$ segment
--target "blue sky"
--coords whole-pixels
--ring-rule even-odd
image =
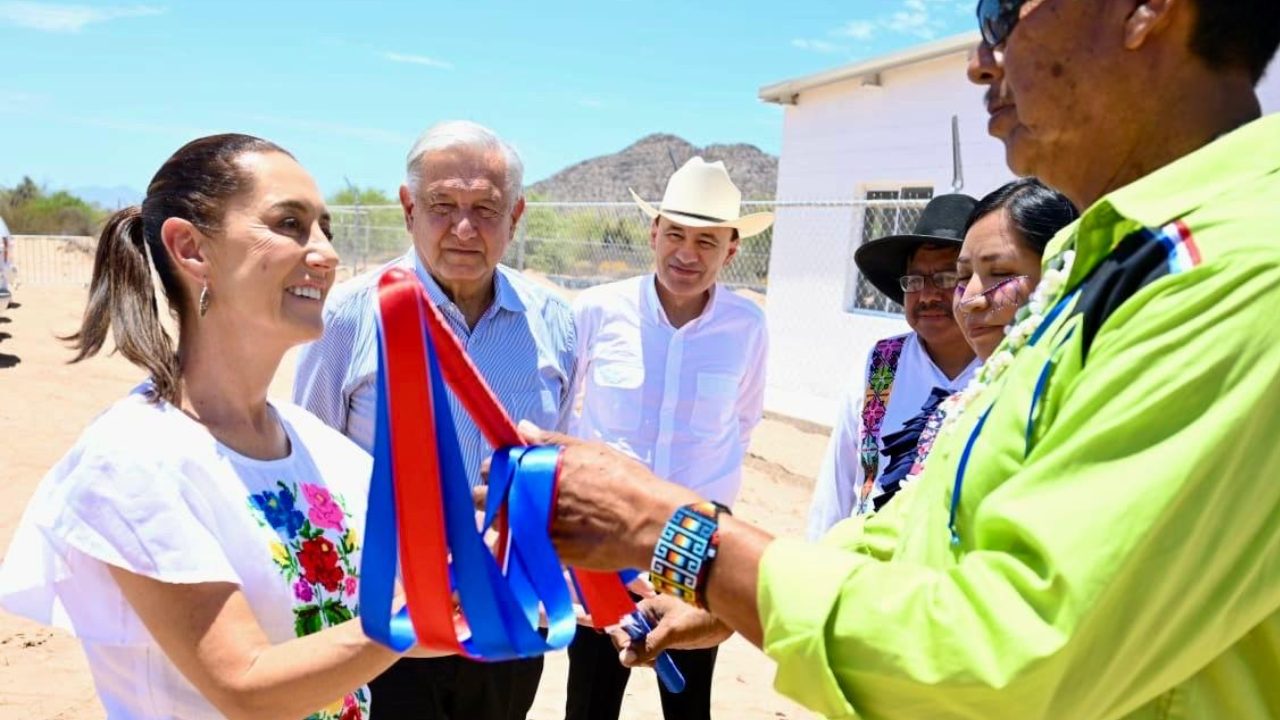
[[[261,135],[293,151],[328,194],[350,182],[393,190],[401,180],[403,158],[418,132],[439,119],[468,118],[490,126],[515,144],[526,160],[526,181],[535,181],[581,159],[619,150],[650,132],[672,132],[696,144],[746,141],[776,154],[781,141],[782,110],[755,97],[760,86],[973,29],[973,0],[720,1],[670,2],[663,0],[404,2],[283,2],[274,0],[73,4],[0,0],[0,184],[11,185],[27,174],[53,188],[124,185],[142,191],[159,164],[182,143],[205,133],[235,131]]]

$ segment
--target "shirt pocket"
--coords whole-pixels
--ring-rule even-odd
[[[598,360],[592,364],[591,377],[591,392],[586,399],[594,420],[609,430],[616,432],[632,432],[639,428],[642,420],[644,368],[637,363],[603,360]]]
[[[696,384],[696,394],[691,412],[690,427],[696,433],[703,436],[721,436],[730,431],[738,388],[738,377],[732,374],[704,372],[697,375]],[[736,425],[732,429],[736,435]]]

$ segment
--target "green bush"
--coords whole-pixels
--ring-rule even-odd
[[[110,212],[65,191],[50,193],[43,187],[37,185],[28,177],[24,177],[22,182],[12,188],[0,187],[0,215],[14,234],[81,235],[96,235]]]

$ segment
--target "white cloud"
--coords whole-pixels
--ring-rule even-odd
[[[961,3],[954,0],[902,0],[901,9],[882,19],[883,25],[891,31],[926,39],[934,39],[946,28],[946,23],[934,16],[933,11],[949,7],[955,10],[961,7]]]
[[[49,100],[48,96],[20,91],[14,91],[0,88],[0,113],[6,113],[13,114],[29,112],[35,109],[42,108],[47,105]]]
[[[422,65],[441,69],[452,70],[454,67],[452,63],[421,55],[406,54],[391,52],[382,52],[382,58],[395,62]]]
[[[885,27],[895,32],[912,35],[926,39],[930,39],[938,35],[927,11],[899,11],[892,14],[884,23]]]
[[[135,5],[111,7],[93,7],[82,5],[39,3],[24,1],[0,2],[0,22],[26,28],[50,32],[76,33],[91,24],[104,22],[120,18],[153,16],[165,13],[166,8],[144,5]]]
[[[838,30],[833,33],[836,35],[845,36],[860,40],[870,40],[874,35],[877,29],[877,25],[873,22],[862,20],[850,22]]]
[[[949,10],[956,13],[972,13],[973,0],[898,0],[896,7],[890,5],[890,11],[874,18],[864,18],[850,21],[828,33],[830,37],[847,38],[864,42],[869,41],[886,32],[926,39],[936,38],[947,29],[947,22],[936,16],[936,12]],[[822,41],[803,40],[799,41],[792,40],[792,46],[823,52],[823,45],[830,46],[835,44]]]
[[[605,103],[599,99],[587,97],[578,99],[577,103],[580,107],[592,109],[601,109],[605,107]]]
[[[807,50],[824,54],[832,54],[848,52],[848,48],[842,45],[822,40],[796,38],[791,41],[792,46],[803,50]]]

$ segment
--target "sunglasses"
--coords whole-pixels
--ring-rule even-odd
[[[994,48],[1003,44],[1019,21],[1021,7],[1029,0],[980,0],[977,7],[977,17],[983,40],[990,47]]]
[[[955,288],[955,297],[954,304],[958,311],[979,321],[996,320],[1006,309],[1019,307],[1027,302],[1030,295],[1029,276],[1021,275],[1008,278],[969,298],[964,298],[965,284],[958,284]]]
[[[929,275],[907,275],[899,277],[899,285],[902,290],[909,293],[920,292],[924,287],[927,278],[936,288],[943,290],[949,290],[957,287],[958,275],[954,272],[940,272]]]

